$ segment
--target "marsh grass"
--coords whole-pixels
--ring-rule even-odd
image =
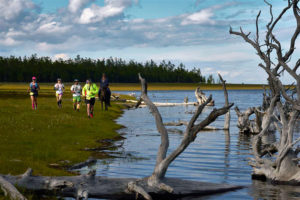
[[[93,148],[101,146],[98,140],[109,138],[113,138],[118,136],[116,130],[122,127],[114,122],[122,114],[122,105],[118,104],[113,104],[109,111],[101,111],[99,102],[96,102],[95,109],[95,116],[92,120],[87,118],[85,110],[85,104],[81,102],[81,109],[79,113],[72,109],[71,96],[68,85],[63,100],[63,109],[58,109],[52,85],[41,85],[40,95],[38,98],[38,110],[32,110],[30,99],[26,91],[27,85],[21,84],[10,84],[6,85],[2,84],[0,88],[0,174],[23,174],[28,167],[34,169],[34,174],[51,176],[56,175],[71,175],[63,168],[69,165],[84,161],[91,156],[91,152],[82,150],[85,148]],[[53,168],[48,165],[54,163],[59,164],[61,168]],[[71,161],[69,163],[62,161]],[[98,154],[92,155],[97,156]]]

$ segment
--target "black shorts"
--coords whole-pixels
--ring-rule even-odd
[[[88,100],[87,99],[85,100],[86,104],[94,105],[95,103],[95,98],[92,98]]]
[[[30,96],[32,96],[36,98],[38,97],[38,93],[36,92],[30,92]]]

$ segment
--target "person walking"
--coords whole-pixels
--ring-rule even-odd
[[[108,79],[105,74],[104,72],[102,75],[102,77],[100,81],[100,89],[98,94],[99,98],[100,102],[101,100],[101,106],[103,111],[103,101],[105,104],[105,110],[108,110],[107,106],[111,106],[110,104],[110,100],[111,92],[109,87],[109,83]]]
[[[79,83],[78,79],[75,79],[73,84],[70,89],[72,94],[73,94],[73,106],[74,110],[80,111],[78,110],[80,110],[81,94],[82,88],[80,84]]]
[[[94,83],[89,79],[86,82],[86,83],[82,90],[82,94],[85,99],[85,100],[87,107],[87,115],[89,118],[93,118],[93,114],[95,101],[95,96],[96,96],[98,92],[98,88],[96,84]]]
[[[40,88],[37,82],[36,77],[32,77],[32,82],[31,82],[27,91],[27,93],[28,91],[31,99],[32,107],[33,110],[35,110],[37,109],[38,102],[37,104],[38,91],[40,90]]]
[[[65,89],[64,85],[59,77],[57,80],[57,82],[54,86],[54,90],[56,91],[56,96],[57,104],[59,108],[62,108],[62,97]]]

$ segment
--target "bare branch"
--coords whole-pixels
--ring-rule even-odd
[[[261,12],[260,10],[258,14],[257,13],[256,22],[256,43],[259,44],[259,26],[258,22]]]
[[[152,114],[155,118],[156,125],[157,129],[161,136],[161,143],[157,154],[156,165],[156,166],[164,159],[165,159],[167,151],[169,146],[169,142],[168,133],[164,125],[163,124],[162,118],[157,108],[152,102],[147,95],[147,85],[146,80],[142,78],[140,74],[139,73],[139,78],[141,82],[142,87],[141,94],[142,99],[143,99],[148,106],[149,109]]]
[[[9,199],[18,200],[26,200],[26,198],[16,189],[14,185],[13,185],[2,177],[1,175],[0,177],[0,188],[4,191],[5,195],[5,196],[9,196],[11,198]]]
[[[138,186],[135,182],[132,181],[128,183],[128,189],[130,192],[134,192],[143,196],[144,199],[148,200],[152,200],[152,198],[142,187]]]
[[[192,117],[188,125],[187,124],[186,132],[188,133],[193,127],[195,122],[198,118],[199,116],[202,112],[205,107],[212,99],[212,95],[210,95],[208,99],[202,104],[198,106],[197,110],[193,116]]]
[[[225,106],[222,108],[218,109],[214,109],[206,118],[193,128],[193,137],[196,137],[196,134],[201,130],[211,123],[215,121],[217,118],[218,117],[227,113],[230,108],[235,104],[232,103],[228,105],[230,106]]]
[[[220,73],[218,73],[219,78],[222,83],[224,94],[225,102],[225,106],[229,106],[228,93],[226,87],[226,81],[224,80],[223,79]],[[229,109],[227,113],[226,113],[224,125],[224,130],[229,130],[230,124],[230,111]]]
[[[285,61],[287,61],[293,53],[295,49],[295,43],[298,36],[300,32],[300,22],[299,9],[297,3],[298,5],[299,0],[293,0],[292,4],[293,6],[293,13],[295,17],[297,24],[296,30],[295,31],[290,41],[290,47],[288,51],[286,53],[283,59]]]

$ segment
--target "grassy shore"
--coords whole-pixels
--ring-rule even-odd
[[[200,86],[201,90],[222,90],[222,85],[218,84],[208,84],[188,83],[149,83],[148,85],[148,89],[151,90],[193,90],[198,87]],[[140,90],[140,84],[138,83],[111,83],[110,86],[112,91],[133,91]],[[20,83],[0,83],[0,91],[7,92],[12,91],[13,89],[14,92],[23,91],[28,87],[28,84]],[[263,89],[264,85],[260,84],[227,84],[227,89],[230,90],[252,90]],[[53,91],[53,87],[54,83],[50,84],[42,83],[40,84],[42,89],[41,94],[45,94],[50,93]],[[66,83],[65,86],[69,86],[72,84],[70,83]]]
[[[43,175],[71,175],[62,168],[86,160],[91,156],[98,158],[104,155],[103,154],[84,151],[85,148],[90,148],[101,147],[99,140],[118,137],[117,129],[122,127],[114,122],[122,113],[122,105],[113,103],[109,111],[100,111],[100,104],[96,101],[94,119],[87,119],[85,106],[82,102],[81,112],[77,112],[72,109],[71,95],[67,86],[66,92],[63,98],[63,109],[58,109],[52,85],[42,84],[40,95],[38,99],[38,110],[32,110],[30,99],[26,91],[27,85],[21,84],[0,84],[0,126],[0,174],[22,174],[29,167],[34,169],[34,174]],[[60,165],[60,167],[54,167],[49,165],[54,163]]]

